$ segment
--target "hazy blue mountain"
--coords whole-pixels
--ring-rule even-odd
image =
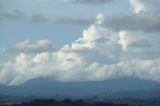
[[[48,97],[57,95],[67,97],[82,97],[86,96],[86,97],[90,96],[94,96],[96,95],[104,97],[113,97],[113,95],[119,97],[128,97],[126,96],[132,97],[136,97],[143,96],[141,97],[153,96],[157,97],[158,94],[160,94],[160,83],[151,81],[149,80],[142,80],[130,78],[127,78],[113,79],[102,81],[98,81],[78,82],[59,82],[50,78],[38,78],[30,80],[29,81],[21,85],[13,86],[7,86],[1,85],[0,88],[0,94],[16,96],[37,96]]]

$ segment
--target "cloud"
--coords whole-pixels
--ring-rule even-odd
[[[4,20],[9,21],[7,20],[16,21],[22,21],[27,20],[34,23],[46,23],[50,20],[48,18],[41,14],[36,14],[29,16],[24,12],[20,11],[21,10],[17,10],[9,11],[3,10],[3,7],[2,10],[0,12],[0,20]]]
[[[159,49],[157,49],[159,44],[158,41],[159,39],[160,41],[160,37],[158,36],[160,32],[156,33],[155,32],[149,33],[145,33],[142,31],[120,31],[119,34],[119,42],[122,46],[122,49],[126,52],[137,54],[138,57],[140,58],[144,57],[143,58],[157,57],[160,51]]]
[[[112,2],[114,0],[72,0],[70,1],[74,3],[87,4],[97,4],[95,5],[99,4],[103,4]]]
[[[142,79],[147,79],[155,81],[160,81],[160,57],[159,42],[160,38],[158,34],[154,32],[146,33],[142,31],[115,31],[108,28],[104,25],[105,19],[103,15],[99,14],[96,18],[94,23],[88,28],[84,30],[82,36],[70,44],[66,44],[60,49],[56,51],[50,51],[51,47],[50,41],[46,40],[34,41],[27,41],[21,42],[16,45],[16,48],[18,52],[16,56],[14,61],[9,61],[0,65],[0,83],[3,84],[14,85],[21,84],[31,79],[39,77],[53,77],[59,81],[94,81],[98,81],[115,78],[124,77],[132,77]],[[148,46],[148,42],[151,46]],[[11,74],[13,76],[7,76]],[[148,55],[149,51],[151,53]]]
[[[87,25],[92,23],[94,21],[91,19],[79,19],[67,18],[63,18],[59,20],[55,23],[67,25]]]
[[[48,18],[40,14],[36,15],[33,15],[32,18],[32,22],[37,23],[47,23],[49,21]]]
[[[158,12],[142,12],[138,14],[134,14],[129,16],[125,16],[117,17],[116,18],[112,17],[107,20],[106,21],[105,23],[106,27],[113,28],[111,29],[118,30],[138,30],[136,31],[140,30],[148,32],[157,31],[159,31],[160,29],[160,19],[159,21],[160,16],[160,12],[156,11]]]
[[[113,16],[105,17],[105,22],[103,22],[103,25],[106,27],[116,31],[121,31],[125,30],[130,31],[143,31],[148,33],[149,32],[157,32],[155,31],[159,32],[160,28],[160,12],[158,11],[147,11],[145,12],[141,12],[137,14],[135,14],[120,16],[115,17]],[[57,23],[68,25],[87,25],[94,22],[95,20],[93,18],[89,19],[76,19],[68,18],[64,18],[59,20],[58,19]]]
[[[0,48],[0,55],[3,55],[4,51],[5,53],[5,48]]]
[[[128,46],[133,47],[151,47],[151,45],[148,41],[144,39],[140,39],[140,40],[134,42],[128,45]]]
[[[0,73],[0,84],[7,84],[14,79],[16,75],[15,70],[10,70],[13,69],[13,68],[11,63],[1,64],[0,62],[0,70],[1,68]]]
[[[139,13],[143,11],[146,11],[146,9],[144,5],[142,4],[140,0],[129,0],[134,12],[138,14]]]
[[[53,49],[52,44],[49,40],[41,40],[35,41],[25,40],[25,41],[17,43],[13,49],[17,52],[28,53],[39,53],[40,52],[49,51]]]
[[[19,20],[27,18],[26,17],[26,15],[22,12],[18,10],[16,10],[11,12],[1,11],[0,14],[0,19],[3,20],[7,20],[5,19],[9,20],[7,19],[12,20]]]
[[[132,3],[133,1],[136,2],[138,1],[138,4],[141,5],[142,10],[145,11],[156,11],[154,10],[158,11],[157,10],[159,11],[160,9],[159,8],[159,4],[160,4],[159,0],[139,0],[135,1],[133,0]],[[133,6],[133,5],[132,4],[132,6]],[[143,7],[143,8],[142,9],[142,7]],[[135,7],[135,9],[136,9],[136,8]]]

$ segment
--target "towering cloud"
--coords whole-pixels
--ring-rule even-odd
[[[158,48],[158,36],[154,33],[149,33],[147,34],[142,31],[132,32],[120,31],[116,31],[112,30],[104,25],[105,19],[103,15],[99,14],[96,18],[94,23],[90,27],[83,31],[83,35],[71,44],[69,45],[67,44],[59,50],[55,51],[52,51],[52,46],[51,42],[47,40],[31,41],[28,40],[23,42],[18,43],[14,46],[18,53],[14,61],[9,61],[6,63],[0,63],[0,84],[4,84],[15,85],[23,83],[31,79],[38,77],[44,77],[49,76],[54,78],[60,81],[87,81],[102,80],[114,78],[125,77],[134,77],[142,79],[147,79],[156,81],[160,81],[160,50],[156,48]]]

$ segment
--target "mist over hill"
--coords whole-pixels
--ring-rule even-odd
[[[160,90],[160,83],[151,81],[149,80],[142,80],[130,78],[125,78],[113,79],[101,81],[97,81],[79,82],[60,82],[55,80],[51,78],[38,78],[30,80],[29,81],[21,85],[11,86],[0,85],[0,94],[16,96],[33,96],[48,97],[58,95],[63,97],[78,98],[92,96],[97,96],[112,97],[114,98],[119,97],[117,98],[128,97],[133,97],[137,98],[150,97],[152,96],[155,97],[159,96]],[[113,97],[112,95],[113,93]]]

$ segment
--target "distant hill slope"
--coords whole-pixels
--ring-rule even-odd
[[[114,95],[118,97],[126,97],[131,96],[135,97],[144,96],[144,97],[151,96],[155,97],[159,96],[160,92],[160,83],[151,81],[149,80],[142,80],[130,78],[127,78],[113,79],[102,81],[98,81],[78,82],[59,82],[54,80],[50,78],[35,78],[37,79],[33,79],[21,85],[13,86],[8,86],[0,85],[0,94],[16,96],[37,96],[48,97],[57,95],[67,97],[79,97],[99,95],[105,97],[109,97],[110,95]]]

